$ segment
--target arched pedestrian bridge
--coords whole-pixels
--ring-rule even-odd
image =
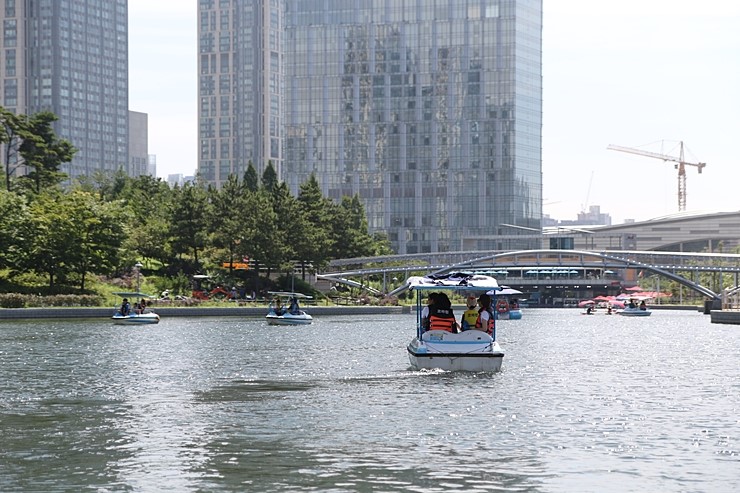
[[[370,275],[383,275],[384,292],[395,294],[405,291],[405,278],[410,275],[464,271],[484,272],[498,278],[500,283],[536,287],[556,284],[565,288],[571,287],[580,289],[582,285],[601,284],[612,286],[618,289],[636,285],[641,278],[657,274],[657,279],[671,280],[686,288],[712,300],[720,299],[724,285],[740,286],[740,255],[735,254],[616,250],[595,251],[542,249],[517,251],[457,252],[386,256],[336,260],[331,262],[328,269],[318,278],[340,283],[357,282]]]

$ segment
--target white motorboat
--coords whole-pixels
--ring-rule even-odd
[[[495,317],[492,316],[493,323],[491,334],[484,331],[473,328],[457,333],[440,330],[425,330],[422,324],[422,298],[432,292],[439,291],[457,292],[465,295],[486,294],[493,295],[495,304],[495,292],[500,289],[495,279],[489,276],[457,274],[451,274],[446,276],[412,277],[407,282],[408,289],[417,291],[417,326],[416,335],[406,347],[411,366],[415,369],[438,369],[453,371],[496,372],[501,370],[504,354],[496,339]]]
[[[159,315],[150,311],[145,313],[137,314],[135,313],[127,315],[123,315],[119,312],[117,312],[111,317],[115,325],[138,325],[155,324],[159,323],[160,319]]]
[[[629,306],[617,311],[617,314],[624,316],[642,317],[646,316],[650,316],[652,312],[648,308],[630,307]]]
[[[123,301],[121,305],[115,309],[114,315],[111,318],[114,324],[119,325],[139,325],[158,324],[161,317],[146,306],[143,310],[131,305],[128,301],[129,298],[136,300],[137,299],[145,300],[151,298],[149,295],[136,292],[119,292],[114,294],[122,297]]]
[[[270,307],[266,319],[269,325],[302,325],[311,324],[313,320],[312,316],[300,308],[298,299],[311,299],[312,297],[301,293],[285,292],[267,292],[272,295],[275,301],[270,303]],[[287,309],[283,305],[283,300],[287,300],[288,304]]]

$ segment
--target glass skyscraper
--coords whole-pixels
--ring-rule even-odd
[[[1,104],[12,112],[31,114],[41,111],[53,111],[60,119],[55,125],[57,135],[70,141],[79,150],[72,162],[61,169],[72,178],[82,175],[90,175],[96,171],[111,172],[128,168],[128,47],[127,0],[3,0],[0,15],[3,27],[0,64]]]
[[[525,228],[540,229],[542,213],[541,138],[542,79],[541,68],[542,0],[281,0],[271,1],[200,0],[201,96],[199,172],[203,178],[218,184],[231,172],[241,173],[250,159],[260,171],[270,159],[294,192],[313,172],[328,197],[359,194],[365,206],[371,231],[387,232],[396,252],[407,253],[487,249],[515,249],[533,247]],[[222,60],[219,66],[204,67],[205,60]],[[251,122],[251,133],[243,134],[243,121]],[[229,54],[228,70],[224,70],[224,54]]]

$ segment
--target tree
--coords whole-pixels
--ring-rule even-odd
[[[68,253],[66,261],[71,271],[77,274],[80,284],[80,289],[85,291],[86,277],[88,273],[99,274],[106,274],[112,272],[117,264],[119,251],[124,237],[120,226],[124,222],[122,204],[114,202],[102,202],[93,194],[81,191],[74,191],[65,195],[65,201],[68,205],[67,210],[76,226],[72,232],[77,246],[73,251]]]
[[[312,262],[315,269],[321,269],[327,264],[331,254],[332,245],[331,230],[331,223],[332,217],[330,213],[333,205],[331,201],[322,195],[318,182],[313,173],[307,181],[301,184],[298,199],[302,215],[306,224],[305,236],[301,237],[296,247],[298,260]]]
[[[268,161],[268,164],[265,169],[262,175],[261,182],[262,180],[262,187],[271,193],[277,188],[280,183],[276,172],[271,161]]]
[[[22,165],[18,149],[23,139],[24,133],[26,129],[24,123],[27,120],[25,115],[17,115],[0,106],[0,144],[3,144],[3,150],[2,163],[5,169],[5,189],[11,192],[11,177],[17,168]]]
[[[258,176],[256,170],[253,165],[251,160],[248,165],[247,169],[244,174],[243,181],[245,187],[248,191],[252,192],[256,192],[259,188],[260,185]]]
[[[50,112],[40,112],[29,118],[21,136],[23,140],[18,149],[24,163],[30,170],[28,174],[19,178],[24,187],[38,194],[44,189],[51,186],[56,186],[66,178],[66,174],[59,170],[61,165],[72,160],[76,150],[69,141],[57,137],[51,125],[58,119],[56,115]]]
[[[172,238],[173,252],[177,255],[190,253],[193,257],[194,267],[197,271],[201,267],[199,254],[206,246],[208,227],[207,222],[209,205],[206,191],[202,187],[187,182],[182,188],[175,187],[174,200],[170,231]]]
[[[271,192],[261,189],[255,193],[250,195],[250,204],[249,209],[255,213],[248,215],[252,218],[247,239],[249,246],[250,255],[268,268],[267,276],[271,274],[271,268],[276,267],[282,270],[294,256],[295,252],[293,248],[294,242],[303,235],[303,224],[299,215],[296,201],[283,182]]]
[[[344,196],[340,204],[331,208],[332,245],[331,258],[341,258],[371,256],[375,249],[375,243],[368,231],[368,225],[364,208],[357,194],[353,197]]]
[[[244,184],[240,183],[236,175],[230,175],[220,190],[214,189],[209,189],[209,197],[211,204],[209,223],[210,236],[215,247],[225,249],[227,253],[228,261],[231,265],[238,256],[239,247],[244,241],[246,234],[245,229],[245,215],[257,213],[253,210],[249,212],[246,197],[246,190]]]
[[[103,274],[110,273],[117,260],[118,252],[122,236],[120,230],[120,213],[118,204],[101,202],[92,194],[79,190],[64,194],[54,189],[38,195],[30,205],[31,219],[35,235],[27,245],[27,254],[23,259],[25,269],[31,271],[47,275],[50,289],[53,291],[57,282],[66,282],[71,274],[77,274],[80,288],[84,291],[87,273]]]
[[[25,199],[22,195],[0,189],[0,246],[0,268],[16,268],[22,264],[22,260],[26,254],[29,245],[34,237],[30,213]]]

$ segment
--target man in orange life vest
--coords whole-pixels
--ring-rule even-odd
[[[458,326],[451,306],[451,302],[446,294],[442,292],[438,293],[434,302],[430,307],[429,314],[429,330],[441,330],[449,332],[458,332]]]

